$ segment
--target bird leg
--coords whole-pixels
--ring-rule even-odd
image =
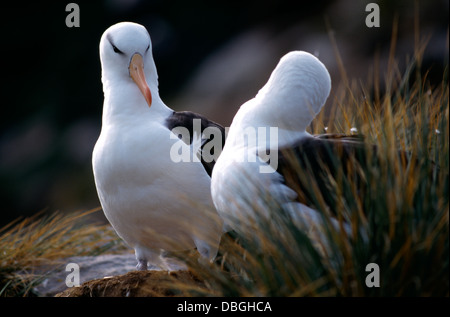
[[[147,260],[145,259],[140,259],[139,258],[138,263],[136,266],[137,270],[142,271],[146,271],[147,269]]]

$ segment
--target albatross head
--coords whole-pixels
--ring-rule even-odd
[[[136,23],[126,22],[121,22],[110,27],[103,33],[100,43],[100,56],[102,68],[102,81],[105,87],[116,85],[123,88],[128,84],[132,84],[137,86],[144,97],[149,107],[152,105],[152,92],[149,86],[156,92],[158,87],[156,68],[152,54],[152,46],[150,37],[145,27]]]
[[[279,127],[288,130],[294,130],[304,132],[306,128],[320,111],[327,99],[331,89],[331,81],[330,76],[326,68],[315,56],[303,51],[293,51],[283,56],[274,70],[265,86],[259,92],[254,100],[253,106],[258,118],[262,122],[268,122],[275,123]]]

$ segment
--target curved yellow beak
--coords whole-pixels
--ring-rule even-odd
[[[134,81],[140,90],[144,97],[149,107],[151,106],[152,102],[152,97],[151,92],[147,84],[144,72],[144,65],[142,57],[139,53],[135,53],[132,57],[129,66],[129,72],[130,76]]]

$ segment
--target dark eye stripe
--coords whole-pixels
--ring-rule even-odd
[[[116,46],[111,43],[112,46],[115,53],[122,54],[123,54],[123,52],[119,50]]]
[[[147,52],[149,50],[150,46],[150,44],[149,44],[146,50]]]
[[[119,54],[123,54],[124,53],[120,50],[114,45],[111,37],[110,34],[107,34],[107,39],[113,48],[114,52]]]

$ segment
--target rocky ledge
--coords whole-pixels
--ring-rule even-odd
[[[167,297],[178,296],[187,296],[188,294],[183,291],[183,286],[205,289],[205,284],[194,274],[190,271],[160,271],[150,270],[148,271],[132,271],[122,275],[101,278],[88,281],[77,287],[68,288],[62,292],[55,295],[57,297],[156,297],[163,296]],[[178,285],[181,287],[176,287]]]

